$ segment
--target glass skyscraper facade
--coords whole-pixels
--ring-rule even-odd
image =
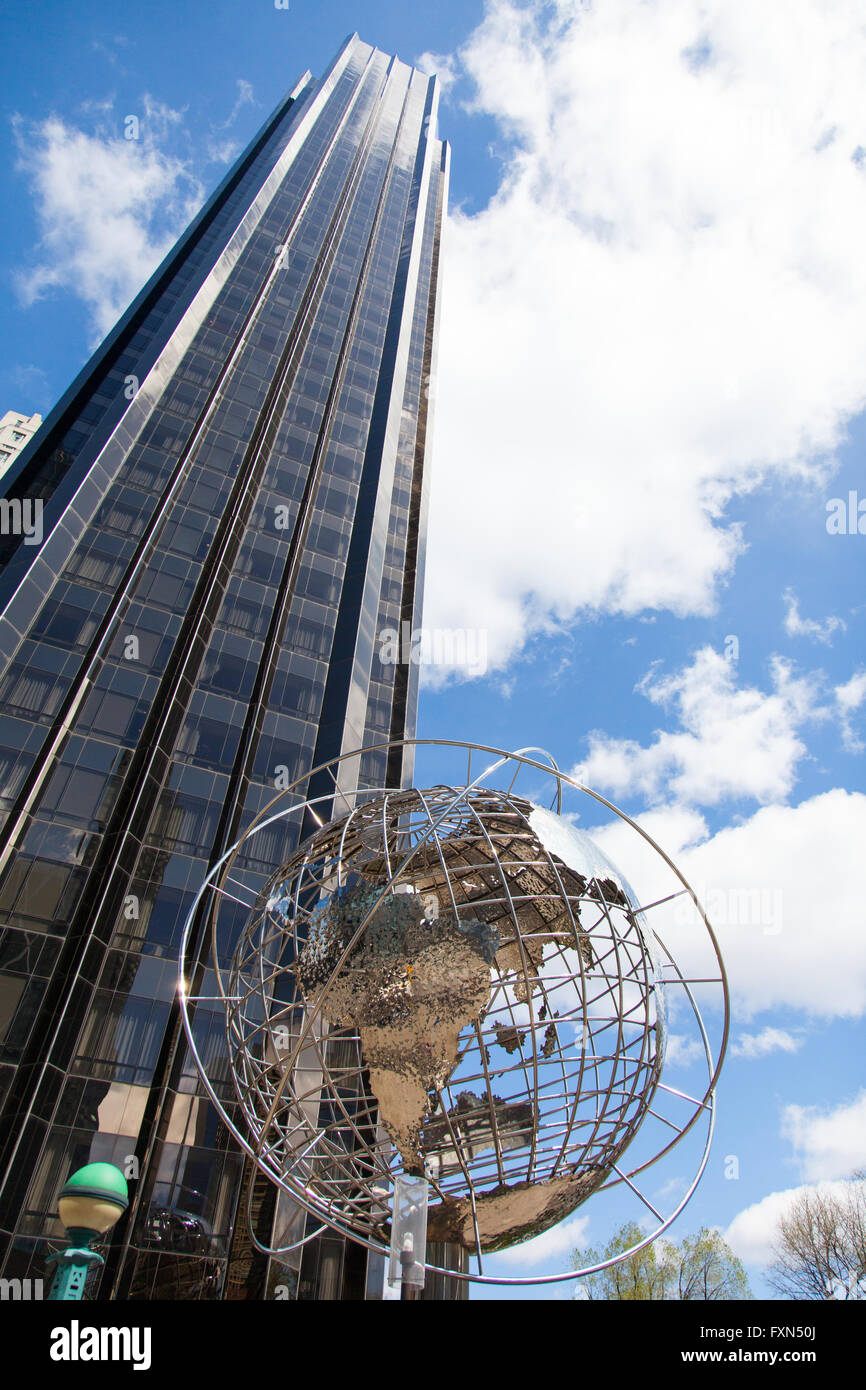
[[[242,1298],[287,1297],[360,1297],[381,1294],[380,1274],[361,1248],[318,1237],[284,1265],[262,1259],[246,1231],[247,1206],[260,1241],[304,1226],[236,1150],[199,1085],[183,1039],[176,1000],[178,943],[193,895],[209,869],[283,786],[329,757],[414,732],[417,667],[381,664],[377,633],[419,621],[425,544],[430,383],[434,371],[439,248],[447,195],[448,149],[436,136],[437,81],[354,37],[346,42],[321,80],[302,76],[3,479],[0,591],[0,1085],[1,1105],[0,1274],[38,1278],[61,1232],[55,1202],[67,1174],[88,1161],[110,1161],[131,1173],[131,1211],[116,1229],[94,1297]],[[285,823],[255,837],[234,871],[256,894],[295,847]],[[398,754],[367,753],[348,768],[357,785],[408,783],[412,770]],[[223,1046],[223,1017],[200,1010],[197,1026],[213,1058]]]

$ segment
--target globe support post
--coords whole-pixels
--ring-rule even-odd
[[[395,1179],[389,1271],[389,1283],[394,1284],[399,1280],[401,1284],[401,1300],[419,1299],[425,1283],[425,1262],[418,1259],[418,1252],[425,1253],[429,1186],[425,1178],[404,1173]]]

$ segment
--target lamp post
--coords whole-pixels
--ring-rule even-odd
[[[89,1266],[104,1264],[103,1257],[91,1249],[91,1242],[114,1225],[128,1205],[128,1190],[125,1178],[116,1166],[105,1163],[91,1163],[71,1175],[62,1189],[58,1201],[58,1214],[68,1234],[68,1247],[49,1258],[48,1265],[55,1267],[48,1300],[78,1300],[82,1298]]]

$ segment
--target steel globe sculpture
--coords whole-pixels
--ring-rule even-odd
[[[478,1269],[467,1277],[498,1282],[534,1282],[484,1275],[483,1257],[533,1238],[559,1223],[596,1192],[622,1185],[660,1221],[655,1237],[685,1205],[705,1165],[712,1131],[713,1094],[727,1036],[727,989],[715,938],[702,913],[701,930],[711,963],[699,983],[715,988],[720,1041],[713,1050],[689,981],[674,965],[627,880],[563,808],[564,790],[616,808],[535,757],[461,745],[470,754],[463,782],[419,789],[342,789],[345,759],[329,765],[334,791],[311,801],[288,789],[208,878],[187,921],[184,978],[192,983],[209,965],[224,1003],[226,1040],[236,1105],[222,1100],[196,1045],[193,983],[182,991],[185,1023],[202,1075],[228,1126],[266,1174],[320,1222],[377,1251],[389,1250],[393,1186],[399,1175],[427,1178],[427,1239],[456,1243],[475,1255]],[[641,1190],[637,1177],[701,1121],[706,1131],[697,1177],[667,1218]],[[255,900],[238,869],[248,838],[281,820],[292,823],[303,840]],[[705,1055],[706,1083],[694,1097],[663,1081],[668,1010],[672,1007],[681,1027],[689,1017]],[[220,936],[220,908],[249,906],[239,934]],[[194,923],[208,926],[204,956],[192,952]],[[473,778],[471,759],[493,754],[493,762]],[[656,846],[678,883],[678,892],[698,900]],[[625,1158],[639,1134],[643,1145],[635,1165]],[[644,1142],[654,1124],[662,1133]]]

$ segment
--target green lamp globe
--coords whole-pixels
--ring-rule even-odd
[[[102,1234],[114,1225],[128,1205],[128,1189],[126,1179],[120,1170],[112,1164],[98,1162],[86,1165],[71,1175],[60,1192],[58,1203],[59,1216],[67,1230],[83,1230]]]

